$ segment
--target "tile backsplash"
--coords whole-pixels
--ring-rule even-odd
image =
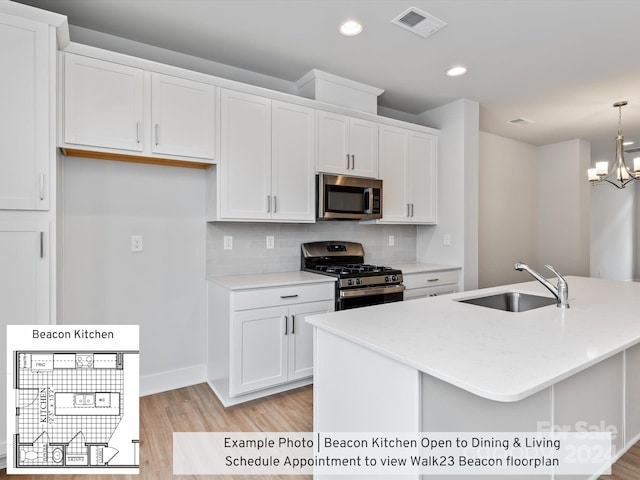
[[[207,223],[207,275],[246,274],[300,270],[300,249],[302,243],[326,240],[338,240],[360,242],[364,246],[366,262],[384,265],[390,265],[416,261],[416,225],[391,225],[361,224],[349,221],[328,221],[310,224],[230,223]],[[224,251],[224,236],[233,236],[233,249]],[[266,236],[274,236],[274,249],[266,249]],[[389,235],[394,235],[395,245],[389,247]]]

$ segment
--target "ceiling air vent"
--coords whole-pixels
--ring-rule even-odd
[[[410,31],[424,38],[428,37],[447,25],[447,23],[415,7],[411,7],[403,12],[390,22]]]
[[[519,126],[526,125],[534,123],[534,121],[521,117],[517,118],[509,121],[508,123]]]

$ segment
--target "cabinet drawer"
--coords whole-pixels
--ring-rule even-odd
[[[236,311],[249,309],[260,308],[326,300],[333,300],[335,295],[335,287],[334,283],[323,283],[321,284],[295,285],[283,287],[266,288],[249,290],[245,290],[233,293],[232,300],[232,310]]]
[[[425,287],[430,287],[442,285],[454,284],[458,284],[458,270],[450,270],[446,271],[440,271],[426,272],[411,274],[407,274],[403,275],[403,282],[406,288],[407,289],[411,289]]]
[[[445,285],[430,287],[425,287],[410,289],[404,291],[404,301],[419,298],[430,297],[444,295],[458,292],[457,291],[457,284],[449,284]]]

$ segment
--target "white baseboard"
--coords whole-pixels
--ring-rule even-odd
[[[193,385],[200,383],[206,382],[206,364],[201,364],[174,370],[167,371],[155,374],[140,376],[140,396],[144,396]]]

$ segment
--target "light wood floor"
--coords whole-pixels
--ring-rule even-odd
[[[312,431],[312,385],[225,409],[205,383],[145,397],[140,399],[140,455],[141,459],[140,476],[110,475],[55,475],[55,480],[171,480],[175,479],[212,480],[259,480],[263,479],[308,480],[312,476],[172,476],[172,432],[227,431]],[[599,480],[640,480],[640,441],[630,449],[612,468],[612,475],[602,476]],[[9,478],[20,480],[42,480],[45,476],[6,475],[6,470],[1,470],[0,479]]]

